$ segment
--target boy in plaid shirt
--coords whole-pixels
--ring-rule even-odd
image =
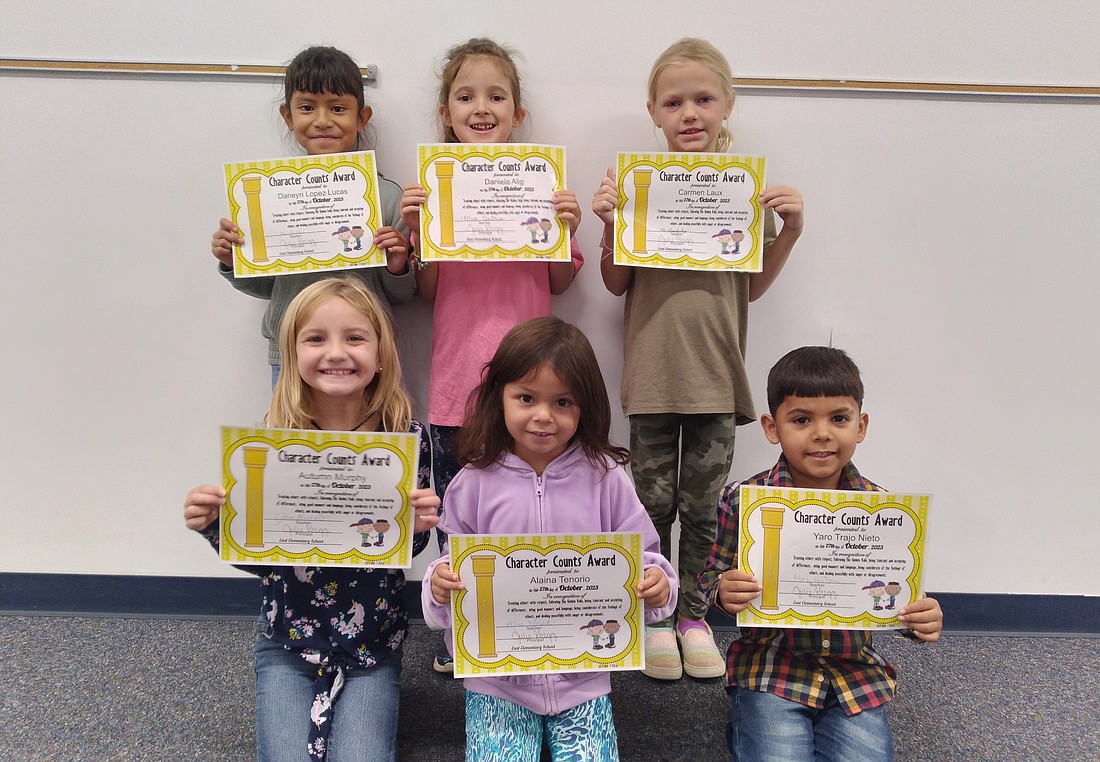
[[[894,667],[874,651],[870,632],[855,630],[741,628],[739,637],[731,643],[726,661],[732,710],[728,735],[733,761],[768,760],[892,760],[895,752],[885,707],[896,689]],[[770,413],[760,417],[767,440],[781,446],[782,454],[774,467],[747,480],[745,484],[798,488],[885,491],[861,475],[850,459],[867,432],[868,415],[862,411],[863,387],[857,367],[842,350],[824,347],[803,347],[786,354],[770,371],[767,390]],[[739,528],[739,482],[727,484],[718,501],[718,536],[698,583],[709,605],[735,616],[762,592],[756,577],[736,569]],[[939,639],[943,615],[937,600],[925,597],[899,610],[899,619],[916,639],[930,643]]]

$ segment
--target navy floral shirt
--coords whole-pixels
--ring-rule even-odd
[[[261,578],[262,592],[261,617],[267,624],[267,636],[318,667],[318,695],[313,707],[309,709],[316,730],[309,738],[309,754],[316,759],[324,759],[328,728],[331,724],[331,707],[343,682],[342,672],[350,668],[369,668],[401,646],[408,634],[408,616],[402,598],[406,577],[401,569],[285,566],[250,566],[238,567]],[[413,420],[409,431],[418,435],[420,451],[417,488],[430,487],[431,461],[430,444],[423,425]],[[214,548],[220,550],[219,524],[216,520],[202,532]],[[430,531],[414,535],[413,555],[420,553],[428,543]]]

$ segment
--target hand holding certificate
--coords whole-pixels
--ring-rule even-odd
[[[328,432],[225,427],[222,431],[225,505],[221,513],[221,560],[237,564],[350,565],[404,568],[411,566],[414,518],[409,504],[420,456],[416,434]]]
[[[419,146],[420,181],[427,195],[420,216],[420,257],[426,261],[570,261],[569,229],[557,216],[552,199],[554,192],[565,188],[565,153],[562,147],[509,144],[441,144]]]
[[[763,250],[763,211],[758,196],[765,186],[765,159],[722,154],[690,153],[679,154],[620,153],[617,162],[618,207],[615,226],[614,259],[615,264],[678,269],[761,271]]]
[[[386,265],[385,253],[373,245],[375,234],[382,225],[373,151],[356,153],[320,155],[296,158],[225,164],[225,175],[231,220],[241,231],[246,243],[232,246],[235,277],[251,277],[334,269]]]
[[[450,538],[452,568],[461,578],[465,587],[453,595],[455,677],[464,677],[522,673],[640,669],[644,666],[643,604],[636,591],[643,576],[641,535],[632,533],[582,536],[546,535],[507,536],[455,535]]]
[[[894,629],[905,626],[896,618],[900,608],[921,598],[925,531],[931,495],[821,490],[811,491],[742,485],[740,497],[740,535],[738,569],[757,578],[763,590],[737,618],[738,625],[792,628],[849,629]]]

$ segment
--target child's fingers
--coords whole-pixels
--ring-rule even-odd
[[[433,511],[430,512],[426,510],[422,511],[417,509],[414,520],[414,533],[418,533],[427,531],[437,526],[440,522],[441,517]]]

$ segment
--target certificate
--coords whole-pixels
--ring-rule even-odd
[[[756,576],[764,591],[737,618],[738,626],[869,630],[902,628],[896,612],[921,596],[927,514],[932,495],[853,491],[808,491],[744,485],[740,489],[740,521],[739,568]]]
[[[242,232],[245,242],[243,246],[234,245],[234,276],[252,277],[335,269],[386,265],[385,253],[373,245],[374,234],[382,225],[374,153],[368,152],[336,154],[224,164],[225,178],[231,219]]]
[[[763,210],[757,197],[765,186],[765,159],[722,154],[690,153],[619,153],[617,159],[617,183],[619,198],[615,229],[614,263],[623,265],[698,270],[735,270],[758,273],[762,268],[763,238]]]
[[[420,257],[426,261],[570,261],[569,227],[557,217],[552,201],[553,192],[565,188],[565,148],[558,146],[503,144],[441,144],[418,146],[419,178],[428,195],[420,216]]]
[[[234,564],[362,566],[409,568],[412,562],[413,518],[410,499],[418,468],[419,442],[416,434],[403,433],[353,432],[222,427],[223,484],[227,495],[220,518],[222,560]]]
[[[642,534],[623,534],[503,536],[499,535],[451,535],[450,540],[451,565],[466,585],[452,596],[455,677],[468,677],[536,673],[642,669],[644,665],[643,603],[635,590],[643,575]]]

